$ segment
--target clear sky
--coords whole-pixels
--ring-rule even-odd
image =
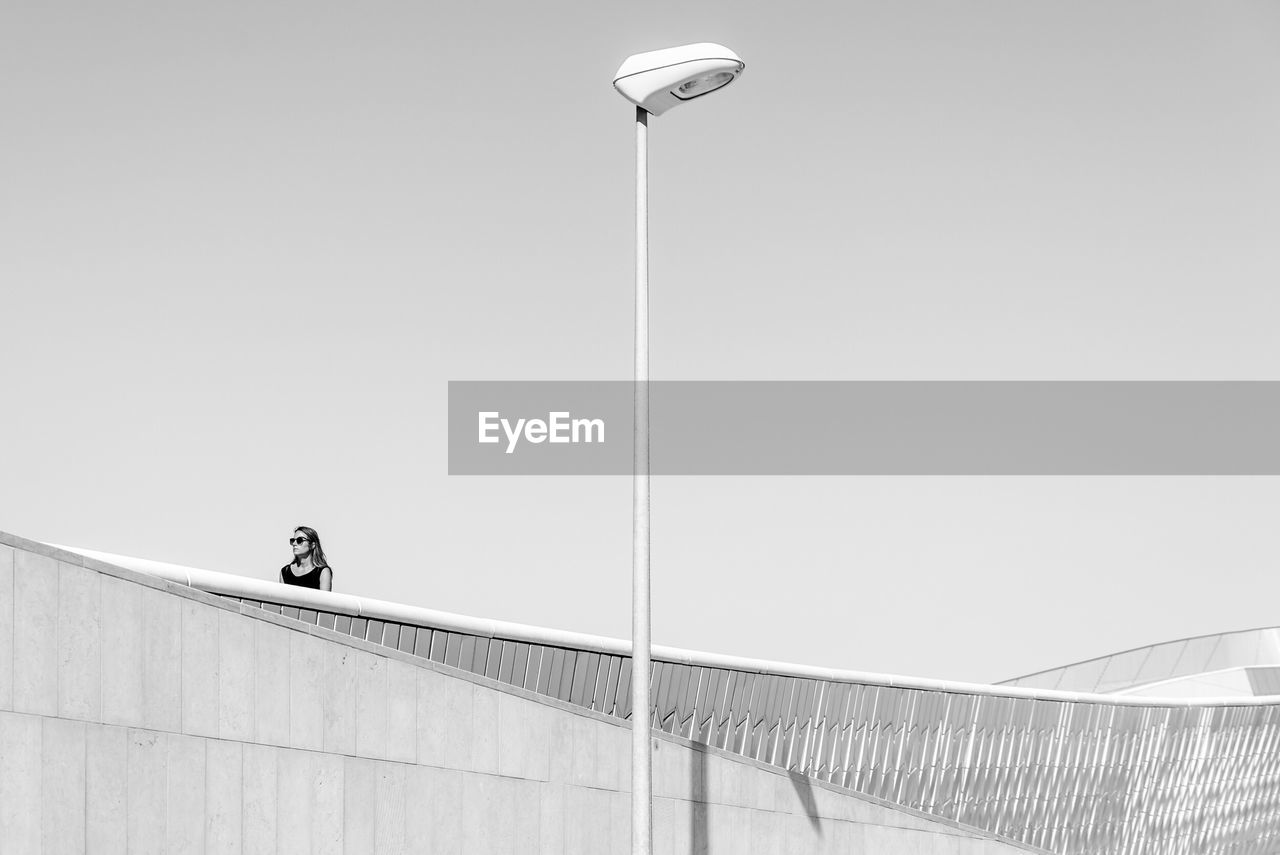
[[[405,2],[46,3],[12,0],[0,7],[0,528],[27,537],[268,578],[285,562],[293,524],[319,528],[342,591],[478,615],[622,637],[629,633],[630,483],[628,478],[450,478],[446,471],[446,381],[453,379],[628,379],[632,344],[632,109],[609,85],[626,54],[705,39],[730,45],[748,64],[739,84],[651,122],[652,368],[654,379],[1280,379],[1280,5],[1273,2],[1026,2],[409,3]],[[1274,478],[658,478],[653,489],[654,641],[749,656],[952,679],[993,680],[1175,637],[1280,623],[1280,484]]]

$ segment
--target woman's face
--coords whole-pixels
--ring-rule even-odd
[[[294,531],[290,541],[295,558],[300,559],[309,555],[312,549],[312,544],[304,533],[300,531]]]

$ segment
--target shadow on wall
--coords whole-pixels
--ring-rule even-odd
[[[788,776],[815,833],[821,838],[822,832],[821,825],[812,788],[812,778],[799,772],[789,771]]]
[[[709,822],[708,818],[707,755],[706,747],[695,742],[692,746],[692,760],[690,764],[689,791],[691,800],[690,823],[690,855],[706,855],[710,850]],[[822,838],[821,822],[812,788],[812,778],[798,772],[789,771],[787,775],[815,835]],[[778,805],[779,810],[783,809],[783,805]]]
[[[694,741],[690,769],[690,785],[689,789],[691,802],[690,817],[690,855],[705,855],[709,850],[709,828],[707,804],[706,769],[706,748]]]

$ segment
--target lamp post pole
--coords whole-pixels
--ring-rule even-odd
[[[714,43],[699,43],[633,55],[625,60],[614,77],[614,88],[636,106],[636,250],[633,430],[632,675],[631,680],[632,752],[632,855],[652,855],[652,816],[650,591],[650,483],[648,325],[648,250],[647,187],[648,117],[715,91],[736,80],[746,66],[732,50]]]
[[[631,685],[632,735],[632,855],[652,855],[652,790],[650,738],[650,487],[649,436],[648,297],[647,150],[648,114],[642,107],[636,106],[636,234],[633,449],[632,674]]]

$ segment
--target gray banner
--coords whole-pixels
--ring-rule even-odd
[[[999,382],[651,381],[651,472],[662,475],[1280,475],[1280,382]],[[455,381],[449,383],[449,473],[456,475],[615,475],[631,473],[633,383],[625,381]]]

